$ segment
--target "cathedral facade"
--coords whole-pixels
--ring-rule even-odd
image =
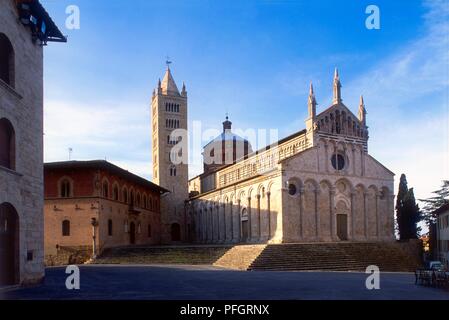
[[[237,152],[230,146],[228,137],[232,137],[232,141],[245,141],[232,135],[230,123],[227,118],[224,124],[224,133],[215,139],[212,144],[223,148],[214,148],[214,153],[210,153],[210,143],[205,146],[204,157],[216,157],[216,149],[233,154],[232,156],[219,154],[218,159],[229,158],[233,161],[224,165],[211,166],[210,163],[205,163],[205,172],[188,181],[188,190],[178,192],[186,186],[187,166],[181,167],[181,180],[176,179],[175,194],[167,201],[169,205],[176,207],[172,200],[177,199],[179,206],[184,205],[184,222],[178,212],[177,220],[186,231],[184,241],[193,241],[197,243],[289,243],[290,242],[331,242],[331,241],[392,241],[394,239],[394,195],[393,195],[394,174],[368,153],[368,128],[366,124],[366,109],[361,96],[357,117],[341,100],[341,84],[337,70],[335,72],[333,84],[333,103],[325,110],[318,114],[312,84],[308,99],[308,117],[304,129],[280,140],[276,143],[254,152],[248,144],[242,157],[235,159],[234,154]],[[159,155],[163,149],[168,154],[172,148],[170,145],[160,149],[162,139],[153,133],[153,138],[160,144],[155,148]],[[187,109],[182,109],[181,124],[186,124]],[[172,164],[164,162],[165,175]],[[173,223],[177,223],[172,210],[170,216]],[[170,190],[172,186],[161,183],[161,186]],[[158,93],[170,90],[158,88]],[[161,160],[153,166],[160,167]],[[167,119],[156,119],[156,123]]]

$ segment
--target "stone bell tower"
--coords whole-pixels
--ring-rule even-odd
[[[184,202],[188,197],[188,169],[187,116],[187,93],[184,83],[180,93],[171,72],[168,60],[166,71],[163,80],[158,82],[157,88],[153,91],[151,108],[152,122],[152,147],[153,181],[170,192],[161,198],[161,206],[162,242],[167,243],[183,241],[187,241],[189,237],[188,232],[189,228],[184,208]]]

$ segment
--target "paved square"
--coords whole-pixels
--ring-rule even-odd
[[[413,273],[381,273],[380,290],[367,290],[365,286],[366,273],[338,272],[249,272],[225,270],[209,266],[99,266],[90,265],[80,267],[81,290],[66,290],[65,285],[66,276],[64,267],[47,268],[45,283],[39,287],[16,289],[0,294],[0,299],[98,299],[191,300],[202,299],[233,300],[260,299],[264,300],[333,299],[449,299],[449,290],[438,289],[415,285]]]

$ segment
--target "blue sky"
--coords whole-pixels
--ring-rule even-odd
[[[425,197],[440,185],[441,179],[449,179],[448,135],[449,39],[449,6],[447,1],[355,1],[351,0],[333,1],[252,0],[242,1],[202,1],[198,0],[164,1],[134,0],[108,0],[85,1],[73,0],[41,0],[45,7],[69,39],[67,44],[51,44],[45,48],[45,161],[68,160],[68,147],[73,147],[73,159],[106,159],[147,178],[151,178],[150,99],[158,78],[164,75],[166,55],[171,57],[173,74],[179,88],[185,80],[189,96],[189,121],[201,120],[204,128],[219,128],[227,111],[236,128],[276,128],[281,137],[304,128],[307,109],[308,84],[313,81],[320,111],[328,107],[331,101],[333,69],[339,67],[344,103],[356,113],[360,94],[364,95],[370,129],[369,152],[398,175],[405,172],[418,197]],[[380,7],[381,30],[365,29],[365,9],[370,3]],[[79,6],[81,15],[81,29],[65,30],[66,7],[73,4]],[[191,176],[199,173],[200,166],[191,166]]]

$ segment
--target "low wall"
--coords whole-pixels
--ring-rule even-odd
[[[45,266],[57,266],[70,265],[83,264],[87,261],[91,259],[92,255],[92,246],[75,246],[73,247],[58,247],[55,253],[45,255]]]

